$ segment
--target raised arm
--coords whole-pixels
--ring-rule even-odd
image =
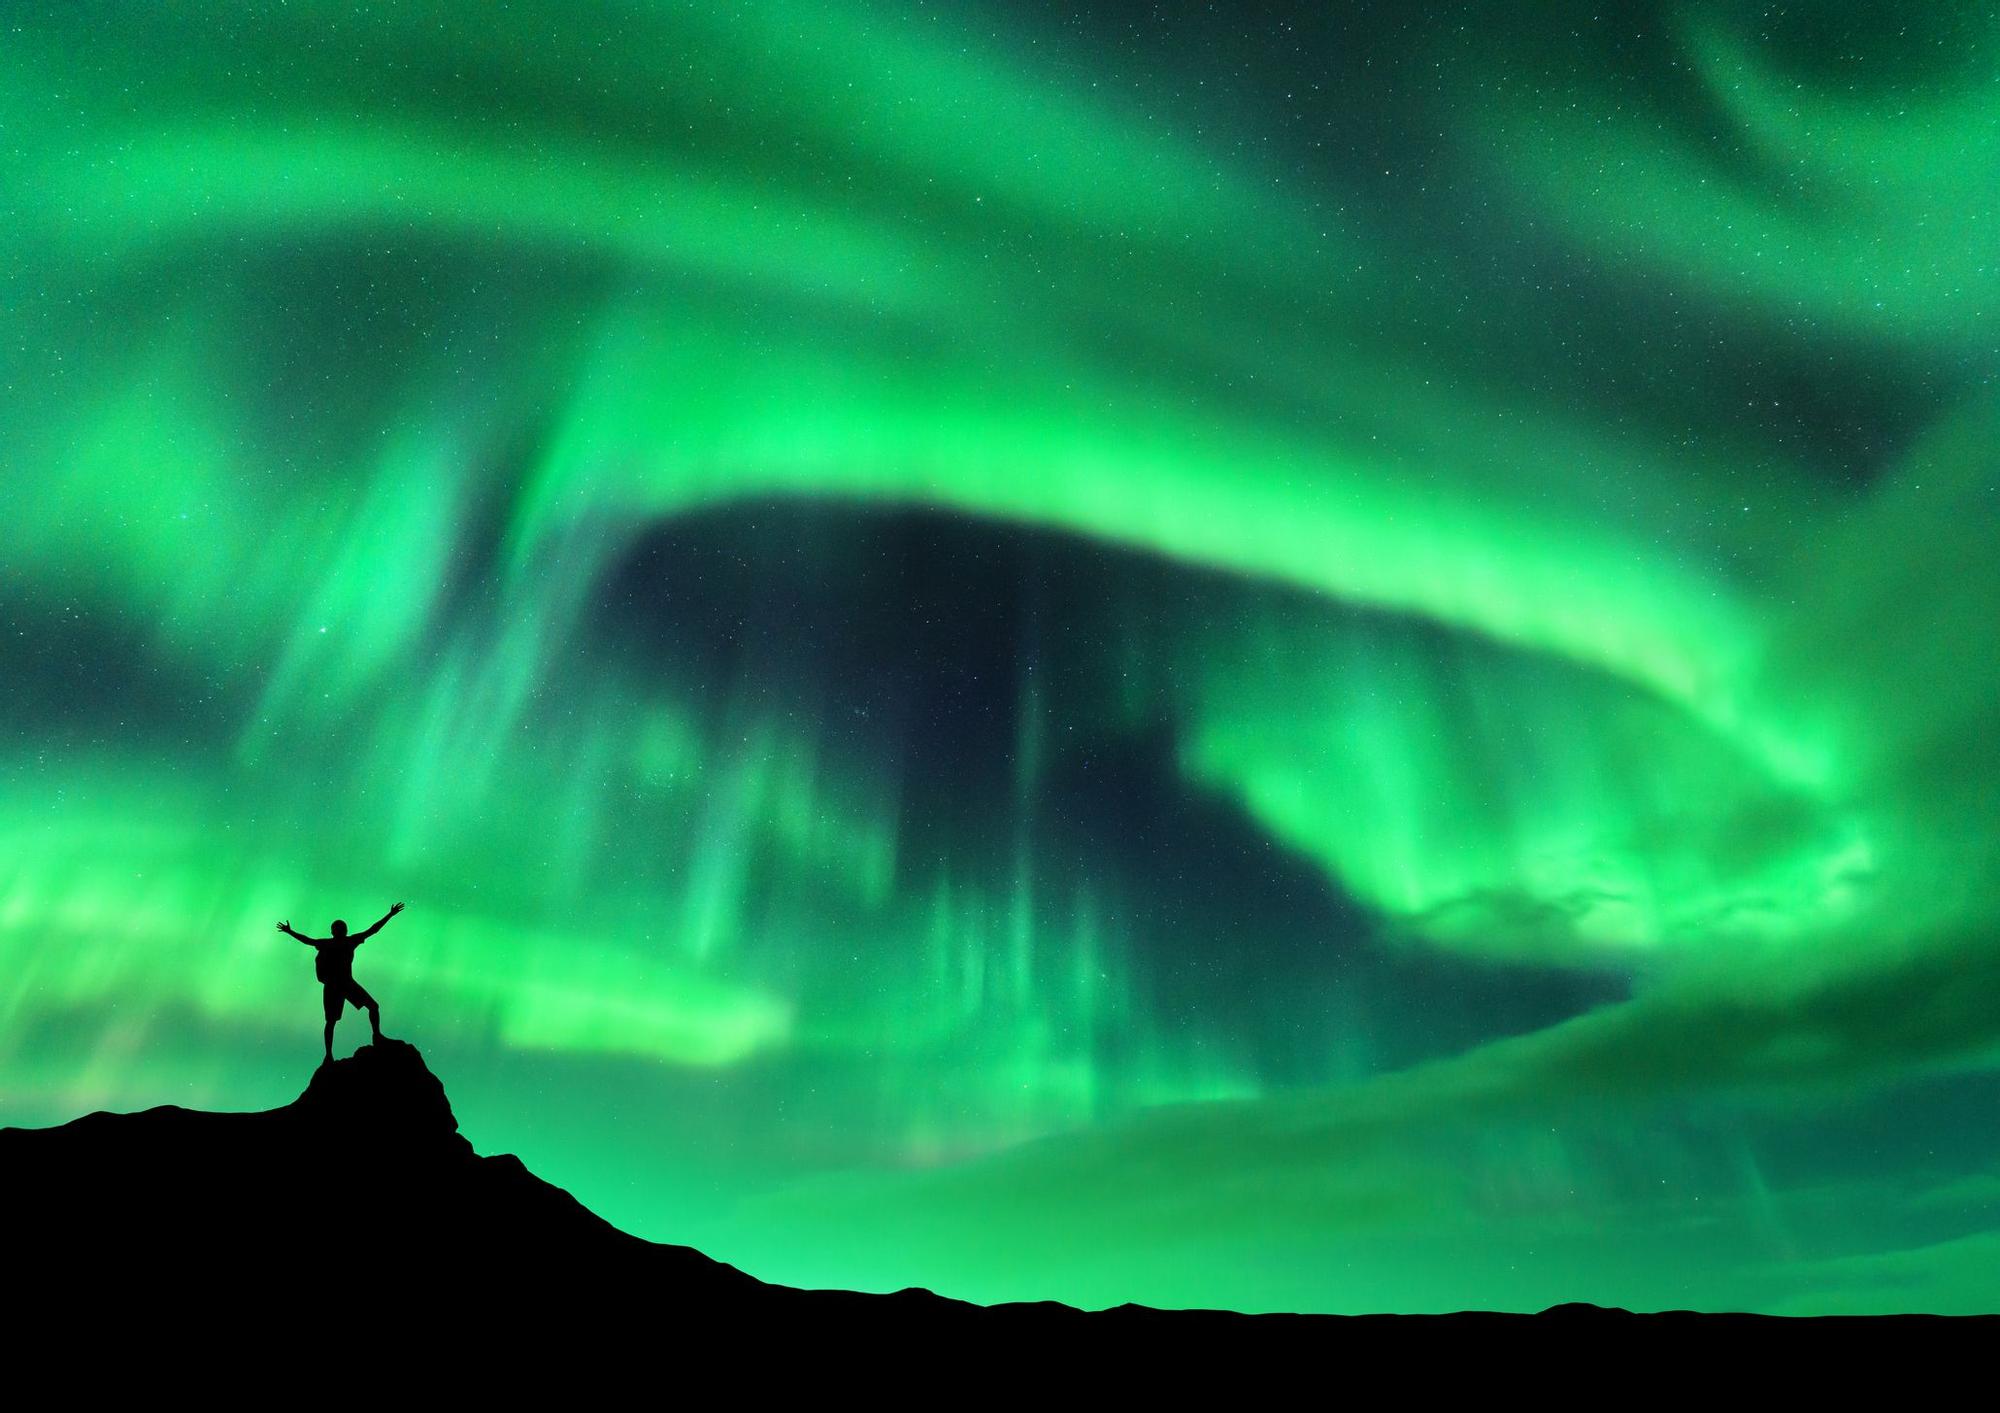
[[[306,936],[297,932],[291,928],[288,921],[282,921],[277,924],[277,929],[285,933],[301,943],[308,945],[317,945],[325,939],[318,939]]]
[[[392,905],[387,913],[373,925],[354,937],[354,943],[358,945],[374,935],[392,918],[404,909],[404,904],[400,901]]]

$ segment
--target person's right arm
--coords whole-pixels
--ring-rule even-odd
[[[277,924],[277,929],[285,933],[301,943],[308,945],[317,945],[321,939],[312,938],[298,933],[291,928],[287,919]]]
[[[385,924],[404,909],[405,904],[399,901],[392,905],[389,911],[375,923],[353,938],[357,946],[379,932]]]

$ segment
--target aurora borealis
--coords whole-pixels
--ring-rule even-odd
[[[271,930],[410,909],[355,959],[391,1034],[420,1044],[481,1152],[510,1151],[614,1222],[786,1282],[999,1298],[1346,1311],[1601,1304],[1797,1312],[2000,1309],[2000,57],[1991,7],[1695,4],[1167,9],[1044,4],[209,4],[0,8],[0,1123],[53,1123],[90,1108],[264,1108],[299,1091],[320,1044],[311,955]]]

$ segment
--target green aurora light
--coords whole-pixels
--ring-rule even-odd
[[[85,1108],[282,1103],[316,1055],[319,1009],[300,951],[270,929],[412,905],[357,963],[392,1032],[425,1046],[482,1150],[510,1149],[614,1221],[789,1282],[1011,1298],[1350,1310],[1601,1303],[1806,1311],[2000,1308],[2000,749],[2000,403],[2000,23],[1974,6],[1882,19],[1836,4],[1756,20],[1722,3],[1434,12],[1126,20],[1043,7],[627,4],[10,7],[0,62],[0,1122],[54,1122]]]

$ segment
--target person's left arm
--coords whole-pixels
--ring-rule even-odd
[[[358,945],[374,935],[392,918],[403,910],[405,905],[400,901],[392,905],[387,913],[375,923],[354,938],[354,943]]]

